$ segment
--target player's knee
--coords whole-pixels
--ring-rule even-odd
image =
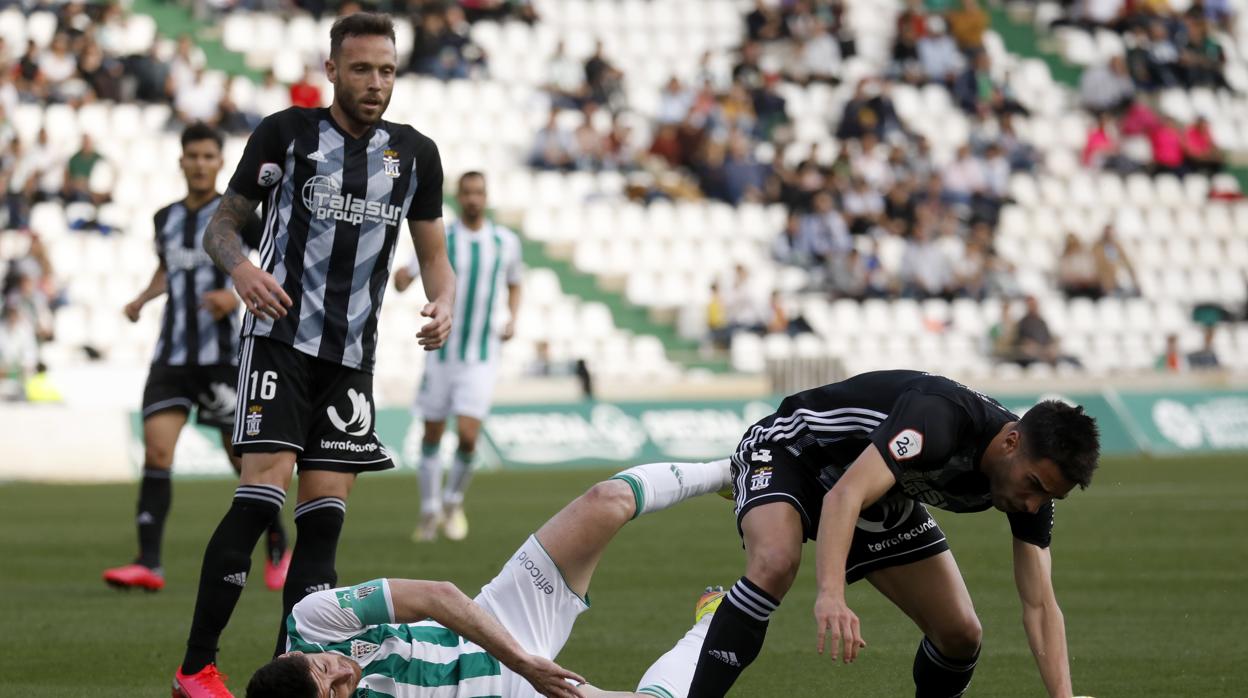
[[[167,470],[172,467],[173,457],[174,452],[173,448],[162,445],[145,445],[144,464],[144,468]]]
[[[982,642],[982,627],[977,617],[973,614],[968,614],[956,624],[937,632],[935,637],[931,638],[943,655],[953,658],[966,658],[973,657],[978,651]]]
[[[633,516],[636,506],[635,498],[631,487],[622,480],[611,479],[599,482],[589,488],[581,497],[582,501],[595,510],[604,514],[611,513],[622,519],[627,520]]]
[[[747,565],[747,577],[753,582],[774,595],[781,596],[790,588],[796,577],[800,563],[800,550],[796,552],[784,549],[767,546],[762,546],[750,553]]]

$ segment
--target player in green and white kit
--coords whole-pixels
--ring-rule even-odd
[[[435,540],[439,527],[450,540],[461,540],[467,536],[468,526],[462,503],[471,475],[481,423],[489,413],[497,375],[498,360],[502,342],[514,336],[516,315],[519,307],[523,266],[519,238],[514,232],[486,218],[487,196],[485,176],[472,170],[459,177],[456,196],[460,209],[460,219],[446,227],[447,256],[456,274],[455,328],[441,350],[427,354],[424,374],[416,400],[416,409],[424,420],[420,469],[422,522],[412,537],[418,542]],[[443,469],[439,449],[447,418],[455,415],[458,444],[444,492],[442,486]],[[396,271],[396,290],[403,292],[420,272],[415,265]],[[496,310],[505,290],[509,313],[505,322]]]
[[[636,466],[595,485],[552,517],[512,555],[498,575],[472,600],[450,582],[386,579],[310,594],[296,605],[287,622],[289,651],[257,671],[248,686],[248,697],[464,698],[475,697],[529,698],[539,695],[596,697],[641,695],[650,698],[678,698],[686,695],[710,618],[722,592],[703,596],[694,626],[644,674],[636,693],[608,693],[594,687],[553,661],[569,637],[575,619],[588,608],[588,587],[593,573],[610,540],[633,517],[663,509],[691,497],[722,490],[731,484],[728,460],[701,463],[658,463]]]

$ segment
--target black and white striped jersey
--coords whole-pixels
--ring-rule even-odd
[[[182,200],[158,210],[154,217],[156,252],[167,275],[167,295],[160,335],[152,360],[153,365],[182,366],[237,365],[239,320],[238,314],[230,314],[219,320],[214,320],[210,312],[201,306],[205,292],[232,288],[231,277],[218,269],[202,246],[204,233],[221,200],[218,196],[196,210],[189,210]],[[241,233],[245,243],[254,248],[259,244],[260,221],[253,215]]]
[[[251,136],[229,189],[250,199],[264,201],[264,226],[260,265],[276,279],[294,303],[283,319],[275,321],[246,316],[242,334],[267,337],[284,343],[305,354],[371,373],[374,364],[378,317],[402,220],[433,220],[441,217],[443,173],[435,142],[407,125],[381,121],[357,140],[335,124],[328,109],[291,108],[265,118]]]
[[[766,462],[772,451],[782,448],[791,459],[809,468],[829,490],[867,446],[874,444],[898,481],[887,496],[902,496],[952,512],[980,512],[993,506],[989,482],[979,465],[985,450],[1004,425],[1019,418],[995,400],[950,379],[918,371],[896,370],[864,373],[843,381],[785,397],[777,411],[748,429],[733,457],[742,472]],[[1053,506],[1051,501],[1034,514],[1008,513],[1015,537],[1046,547],[1052,528]]]

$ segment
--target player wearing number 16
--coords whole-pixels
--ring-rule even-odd
[[[175,696],[229,695],[214,664],[218,640],[245,585],[255,540],[280,511],[292,476],[298,467],[297,537],[285,586],[276,647],[285,650],[284,619],[296,602],[311,592],[336,586],[335,555],[350,490],[358,473],[390,468],[395,465],[375,435],[372,378],[380,308],[402,222],[408,219],[429,303],[421,312],[429,319],[417,336],[425,350],[440,349],[450,331],[455,288],[441,219],[442,169],[436,144],[410,126],[382,120],[394,86],[397,58],[392,20],[384,15],[359,13],[338,19],[331,31],[326,73],[335,90],[329,109],[291,108],[265,118],[251,136],[226,193],[205,234],[204,247],[219,268],[229,273],[249,314],[243,324],[233,445],[242,455],[241,486],[206,548],[186,655],[174,679]],[[242,255],[238,234],[241,224],[262,200],[264,205],[259,268]]]

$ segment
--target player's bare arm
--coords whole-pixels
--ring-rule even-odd
[[[393,579],[389,581],[396,623],[418,622],[430,618],[478,645],[506,666],[522,676],[542,695],[571,698],[582,696],[566,679],[584,683],[584,679],[550,660],[527,653],[499,622],[452,583],[417,580]]]
[[[853,662],[859,650],[867,645],[862,638],[859,620],[845,602],[845,585],[846,563],[856,523],[862,510],[882,497],[895,484],[895,477],[874,445],[869,445],[850,466],[833,488],[824,496],[818,533],[816,565],[817,595],[814,611],[817,625],[817,651],[822,655],[826,646],[834,659],[839,655],[845,663]]]
[[[221,270],[231,275],[237,293],[251,313],[261,319],[279,319],[285,316],[287,308],[292,305],[292,301],[272,276],[251,263],[243,252],[240,232],[258,203],[231,190],[227,190],[205,231],[203,245],[205,250]]]
[[[423,286],[430,301],[421,309],[421,315],[430,319],[417,334],[418,342],[427,352],[441,348],[450,334],[455,292],[455,276],[447,256],[444,225],[440,218],[432,220],[414,220],[409,223],[413,241],[417,254]]]
[[[1030,647],[1049,695],[1055,698],[1069,698],[1072,694],[1072,688],[1063,615],[1057,602],[1051,581],[1051,555],[1050,550],[1014,538],[1013,543],[1014,577],[1023,607],[1023,621]]]
[[[504,342],[514,337],[521,298],[521,284],[510,284],[508,287],[508,297],[509,319],[501,334],[501,338]]]
[[[147,303],[165,293],[167,289],[167,270],[162,262],[154,272],[146,288],[141,291],[136,298],[125,306],[124,313],[131,322],[137,322],[142,308]]]

